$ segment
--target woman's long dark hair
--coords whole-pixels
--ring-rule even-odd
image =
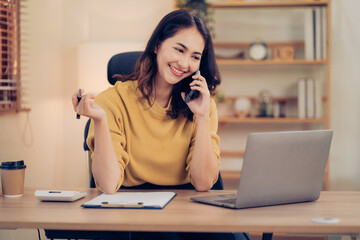
[[[166,15],[160,22],[153,32],[142,55],[137,62],[133,74],[126,76],[116,75],[119,81],[134,80],[138,79],[138,89],[151,106],[153,104],[150,99],[154,86],[154,81],[158,70],[156,58],[155,49],[157,47],[168,38],[172,37],[181,30],[195,26],[202,36],[205,42],[205,46],[202,55],[200,65],[200,74],[206,79],[209,90],[212,95],[214,95],[216,86],[221,82],[219,73],[215,58],[212,40],[208,29],[201,19],[193,15],[189,12],[185,10],[176,10]],[[191,80],[191,76],[175,84],[172,91],[171,109],[167,113],[172,119],[176,119],[179,115],[181,113],[190,120],[193,120],[193,114],[181,97],[181,92],[183,92]]]

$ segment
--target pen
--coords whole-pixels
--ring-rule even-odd
[[[77,97],[78,103],[79,103],[82,97],[81,94],[81,88],[80,90],[79,88]],[[80,115],[78,114],[76,114],[76,118],[79,119],[80,119]]]
[[[142,208],[143,206],[143,202],[133,203],[118,203],[114,202],[116,203],[106,202],[102,202],[101,207],[106,208]]]

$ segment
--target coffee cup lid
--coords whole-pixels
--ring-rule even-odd
[[[3,161],[0,167],[0,169],[22,169],[26,168],[26,165],[24,165],[24,161],[23,160],[19,161],[5,162],[4,163]]]

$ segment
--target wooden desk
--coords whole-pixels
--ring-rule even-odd
[[[205,193],[201,193],[190,190],[174,190],[179,194],[163,210],[119,209],[86,209],[79,206],[100,193],[94,189],[88,190],[88,196],[78,201],[69,203],[59,202],[41,202],[34,197],[34,189],[26,189],[23,197],[11,199],[0,197],[0,229],[23,228],[56,229],[79,230],[119,230],[142,231],[178,231],[201,232],[266,232],[289,233],[327,233],[331,234],[346,233],[360,233],[360,192],[322,192],[319,200],[314,202],[248,209],[235,210],[201,204],[190,201],[189,197],[197,195],[217,194],[221,191],[213,191]],[[340,223],[334,224],[313,224],[312,219],[318,217],[336,217],[341,219]],[[226,193],[233,193],[233,191],[222,191]]]

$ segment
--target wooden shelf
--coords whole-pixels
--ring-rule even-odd
[[[271,1],[255,2],[239,1],[217,2],[210,3],[210,7],[213,8],[256,8],[275,7],[287,8],[290,7],[303,7],[324,6],[328,6],[329,2],[326,0],[304,0],[302,1]]]
[[[223,157],[238,157],[243,158],[244,156],[244,151],[235,151],[225,150],[221,150],[220,152],[220,156]]]
[[[229,190],[234,190],[238,189],[238,187],[241,171],[223,170],[221,170],[221,176],[223,181],[224,189]]]
[[[219,117],[219,123],[326,123],[328,119],[324,118],[265,118],[249,117],[245,118],[229,117]]]
[[[328,60],[306,60],[298,59],[285,61],[273,60],[263,60],[257,61],[253,60],[233,59],[218,59],[216,60],[219,65],[243,65],[250,66],[275,65],[326,65],[328,62]]]
[[[16,113],[25,112],[29,112],[32,110],[29,108],[22,108],[17,110],[15,109],[10,109],[0,110],[0,115],[7,113]]]
[[[223,178],[239,178],[240,176],[241,171],[225,170],[221,170],[222,179]]]
[[[324,65],[328,64],[328,60],[308,60],[302,59],[280,60],[267,59],[265,60],[259,60],[257,61],[249,59],[233,58],[223,58],[219,57],[216,62],[220,65],[247,65],[245,66],[254,65]],[[251,42],[218,42],[213,44],[217,48],[224,48],[222,49],[228,48],[246,49],[250,46]],[[287,42],[265,42],[270,49],[275,47],[282,46],[291,46],[295,48],[298,47],[304,47],[304,41],[291,41]]]
[[[251,42],[215,42],[214,45],[214,47],[219,48],[247,48],[250,46]],[[292,46],[297,47],[295,46],[303,47],[304,45],[304,41],[289,41],[287,42],[266,42],[266,45],[269,47],[289,46]]]
[[[285,96],[283,97],[272,97],[272,102],[292,102],[297,101],[297,97],[295,96]],[[252,96],[229,96],[225,98],[228,99],[231,101],[236,101],[237,98],[242,97],[249,99],[252,102],[254,102],[258,101],[258,97]],[[327,102],[327,97],[325,96],[322,97],[322,102]]]

